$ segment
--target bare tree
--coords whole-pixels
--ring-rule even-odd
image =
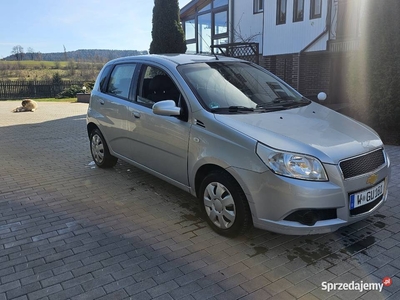
[[[29,55],[31,60],[34,60],[35,52],[34,54],[34,49],[32,47],[28,47],[26,54],[27,54]]]
[[[234,35],[236,40],[243,43],[249,43],[254,41],[256,37],[260,36],[261,34],[260,32],[253,34],[247,35],[243,34],[241,28],[241,24],[243,16],[243,13],[236,25],[233,29]]]
[[[17,45],[13,47],[11,52],[14,56],[15,54],[16,60],[20,61],[21,60],[22,60],[24,53],[24,49],[21,45]]]

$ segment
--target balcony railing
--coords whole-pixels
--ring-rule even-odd
[[[359,39],[353,39],[355,38],[351,39],[342,39],[330,40],[328,43],[328,47],[330,52],[342,52],[355,51],[359,49]]]

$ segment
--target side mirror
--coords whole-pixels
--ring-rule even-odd
[[[166,116],[179,116],[181,113],[181,108],[177,107],[175,101],[171,100],[162,100],[164,101],[160,101],[154,104],[152,108],[154,114]]]
[[[326,100],[327,96],[327,94],[323,92],[320,92],[317,96],[318,100],[322,101]]]

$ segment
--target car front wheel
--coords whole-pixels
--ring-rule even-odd
[[[233,237],[243,233],[250,228],[252,222],[250,210],[246,196],[241,188],[234,178],[229,174],[224,171],[215,171],[205,177],[200,187],[199,196],[201,207],[208,223],[214,231],[225,236]]]
[[[101,168],[108,168],[112,167],[116,164],[118,159],[110,154],[107,144],[103,136],[100,131],[101,130],[95,129],[91,132],[90,137],[90,145],[92,157],[97,166]]]

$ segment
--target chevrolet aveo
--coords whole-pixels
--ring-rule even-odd
[[[242,233],[251,226],[284,234],[313,234],[330,232],[365,218],[380,208],[387,199],[390,162],[382,142],[377,133],[367,126],[307,99],[274,75],[257,65],[237,59],[213,56],[181,55],[149,55],[121,58],[108,62],[100,72],[93,89],[87,114],[87,128],[92,156],[98,167],[114,167],[118,158],[163,179],[197,197],[205,217],[211,228],[222,235],[233,236]]]

